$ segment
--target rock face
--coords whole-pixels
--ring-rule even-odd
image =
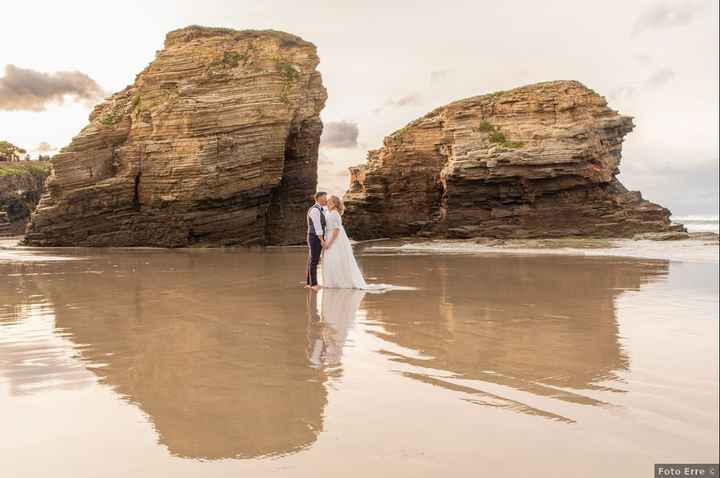
[[[12,234],[12,226],[9,220],[6,212],[0,210],[0,237],[7,236]]]
[[[575,81],[555,81],[461,100],[435,110],[384,139],[384,147],[369,152],[367,166],[351,168],[351,186],[345,196],[347,211],[345,222],[350,234],[356,239],[415,235],[449,237],[547,237],[570,236],[631,237],[636,233],[682,230],[682,226],[671,225],[668,210],[643,199],[639,192],[629,192],[617,179],[623,137],[633,129],[632,118],[611,110],[603,97]]]
[[[31,215],[41,197],[44,183],[50,171],[50,164],[46,161],[20,161],[9,163],[0,163],[0,236],[22,234]]]
[[[131,246],[186,246],[196,244],[287,244],[303,242],[305,232],[301,225],[317,184],[317,154],[322,125],[319,115],[327,96],[317,66],[319,62],[315,46],[294,35],[273,31],[238,31],[194,26],[170,32],[153,62],[137,76],[134,83],[97,106],[89,117],[90,123],[52,161],[54,170],[45,193],[26,232],[26,243],[36,245]]]

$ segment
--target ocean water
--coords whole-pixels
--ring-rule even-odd
[[[720,251],[716,242],[700,240],[657,241],[649,240],[615,239],[604,242],[600,239],[594,246],[534,247],[530,245],[523,246],[511,243],[507,245],[495,246],[464,240],[433,240],[413,242],[385,240],[381,241],[369,241],[363,244],[364,250],[375,253],[400,254],[437,254],[494,255],[500,254],[513,255],[536,255],[602,257],[621,257],[637,259],[654,259],[683,262],[704,263],[720,263]]]
[[[720,224],[718,215],[689,215],[685,216],[672,216],[671,220],[676,223],[684,224],[689,232],[709,232],[720,233]]]

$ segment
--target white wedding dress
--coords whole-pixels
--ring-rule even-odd
[[[362,289],[367,290],[384,288],[381,284],[373,285],[368,285],[365,281],[362,273],[358,266],[354,256],[351,244],[342,224],[341,215],[336,211],[330,211],[326,216],[326,240],[332,239],[334,231],[338,229],[338,235],[330,247],[323,250],[322,265],[322,287],[332,288]]]

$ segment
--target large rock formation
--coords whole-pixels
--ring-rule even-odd
[[[53,175],[28,229],[25,242],[34,245],[137,246],[183,246],[195,244],[285,244],[302,242],[304,215],[317,183],[317,152],[322,126],[319,115],[327,96],[317,66],[319,62],[315,46],[294,35],[273,31],[240,31],[192,26],[169,33],[155,60],[137,76],[135,82],[96,107],[90,116],[90,123],[53,160]]]
[[[502,237],[537,237],[570,236],[628,237],[640,232],[665,231],[683,227],[670,225],[668,210],[643,199],[639,192],[628,192],[617,179],[623,137],[633,129],[632,118],[611,110],[603,97],[575,81],[555,81],[461,100],[435,110],[385,138],[383,148],[369,152],[367,165],[351,169],[351,185],[345,197],[347,206],[346,223],[350,234],[357,239],[411,235],[461,237],[481,236]]]

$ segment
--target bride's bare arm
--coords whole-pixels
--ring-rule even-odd
[[[325,248],[329,248],[335,240],[337,237],[339,233],[339,229],[337,228],[336,228],[331,231],[331,237],[329,241],[326,241],[326,245]]]
[[[339,214],[335,211],[331,211],[328,217],[328,221],[327,225],[330,238],[328,239],[323,247],[327,249],[333,244],[337,237],[339,233],[339,229],[341,225],[341,219]]]

